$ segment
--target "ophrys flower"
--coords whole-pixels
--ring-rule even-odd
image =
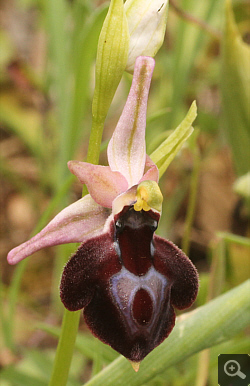
[[[124,109],[108,147],[108,166],[93,165],[85,162],[69,161],[69,168],[88,188],[89,194],[63,210],[35,237],[11,251],[8,256],[8,262],[14,264],[38,250],[47,246],[73,242],[82,242],[81,246],[67,264],[63,272],[60,288],[61,299],[66,308],[72,311],[84,308],[84,318],[93,334],[133,362],[139,362],[169,335],[175,323],[175,314],[173,306],[179,309],[188,308],[196,298],[198,287],[198,277],[195,267],[182,251],[171,242],[155,235],[161,213],[162,197],[158,184],[158,168],[146,154],[145,141],[146,114],[148,94],[155,61],[149,57],[138,57],[136,62],[132,86]]]

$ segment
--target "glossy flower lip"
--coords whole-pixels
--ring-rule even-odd
[[[171,242],[154,235],[161,214],[151,211],[136,211],[132,204],[127,206],[110,221],[105,233],[90,239],[81,245],[76,253],[69,261],[64,270],[60,287],[60,293],[61,299],[66,308],[72,311],[84,308],[83,314],[86,322],[92,333],[102,341],[110,346],[134,363],[138,363],[169,335],[175,324],[175,314],[174,307],[178,309],[184,309],[190,306],[195,300],[198,289],[198,277],[196,269],[184,253]]]
[[[122,114],[119,120],[108,147],[108,158],[109,166],[94,165],[78,161],[69,161],[68,165],[71,172],[77,176],[81,183],[86,184],[90,194],[72,204],[63,210],[40,232],[28,241],[11,250],[7,257],[9,264],[15,264],[37,251],[43,248],[66,243],[82,243],[92,236],[102,233],[107,219],[111,214],[114,200],[133,186],[144,180],[150,180],[158,182],[159,175],[157,167],[146,154],[145,147],[145,136],[147,101],[155,61],[150,57],[137,57],[133,79],[129,95]]]

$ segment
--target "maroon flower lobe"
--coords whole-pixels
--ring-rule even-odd
[[[172,243],[157,236],[153,236],[160,216],[152,211],[135,211],[133,207],[126,206],[110,223],[109,229],[106,233],[89,240],[82,244],[76,253],[67,264],[62,275],[61,288],[61,299],[67,309],[72,310],[84,308],[84,317],[86,322],[93,334],[133,362],[139,362],[168,336],[174,326],[175,320],[175,314],[173,306],[180,309],[189,307],[196,298],[198,287],[198,276],[195,268],[185,254]]]

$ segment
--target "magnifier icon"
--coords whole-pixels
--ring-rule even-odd
[[[230,360],[226,362],[224,366],[224,371],[226,374],[227,375],[232,377],[233,376],[238,376],[242,379],[245,379],[246,377],[246,375],[242,372],[240,370],[241,368],[239,363],[235,360]],[[230,369],[230,373],[229,371]]]

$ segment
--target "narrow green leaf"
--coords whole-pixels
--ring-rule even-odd
[[[83,126],[83,118],[87,107],[87,103],[89,100],[89,85],[91,77],[90,76],[93,62],[96,55],[98,39],[107,11],[107,5],[100,7],[93,12],[84,28],[78,36],[76,36],[75,48],[73,53],[74,65],[74,84],[72,92],[72,97],[69,115],[69,126],[70,138],[68,142],[68,158],[70,159],[79,143],[79,139],[86,130],[86,127]]]
[[[80,352],[85,356],[90,359],[94,360],[96,356],[96,338],[89,334],[83,333],[78,333],[76,340],[75,347]],[[99,342],[102,347],[102,356],[104,361],[108,363],[113,361],[119,354],[115,351],[109,346]],[[38,328],[46,332],[55,337],[59,338],[60,334],[60,328],[41,323],[37,325],[37,329]]]
[[[227,138],[232,150],[235,167],[238,175],[243,175],[249,171],[250,159],[250,110],[249,106],[250,100],[250,48],[242,39],[235,21],[231,3],[231,0],[226,0],[225,18],[226,16],[224,34],[222,42],[221,80],[222,102],[224,120],[223,125]]]
[[[222,293],[224,287],[226,275],[226,249],[225,242],[223,238],[218,237],[212,242],[211,249],[211,256],[212,260],[211,263],[209,279],[207,295],[207,301],[208,301]]]
[[[18,102],[15,96],[10,93],[1,93],[0,98],[0,111],[1,121],[11,130],[17,135],[33,154],[38,158],[41,154],[41,150],[39,146],[41,139],[42,126],[41,123],[41,118],[35,110],[22,108]]]
[[[56,355],[52,372],[49,384],[49,386],[66,386],[68,378],[72,357],[73,352],[78,329],[80,316],[81,312],[79,311],[71,312],[65,309],[62,325],[62,330],[57,348]]]
[[[240,245],[245,246],[249,248],[250,246],[250,238],[236,235],[226,232],[218,232],[217,235],[220,238],[224,239],[227,243],[232,243],[230,242],[236,243]]]
[[[24,373],[23,371],[15,369],[14,367],[9,367],[5,369],[0,373],[1,378],[3,381],[7,381],[9,385],[22,386],[35,386],[33,385],[40,386],[46,386],[47,382],[46,381],[34,376],[31,374]]]
[[[130,364],[124,357],[120,357],[84,385],[87,386],[108,386],[129,384],[131,386],[145,385],[155,377],[160,374],[168,368],[184,360],[190,356],[202,350],[213,346],[228,340],[244,329],[250,322],[250,305],[249,301],[250,279],[244,283],[192,312],[184,315],[178,321],[174,329],[168,338],[143,360],[136,376]]]
[[[183,112],[184,104],[190,84],[194,85],[190,80],[191,75],[195,68],[198,56],[200,57],[203,51],[207,47],[205,43],[207,36],[205,32],[199,26],[189,22],[180,17],[179,16],[177,27],[175,31],[175,40],[173,56],[170,70],[172,71],[169,78],[172,83],[171,87],[172,91],[171,99],[169,104],[171,111],[166,120],[167,127],[175,127],[178,123],[180,115]],[[215,0],[206,1],[188,0],[177,1],[176,3],[180,4],[182,9],[196,18],[204,21],[210,25],[219,24],[216,19],[221,13],[221,1]]]
[[[55,91],[59,108],[60,120],[62,124],[66,112],[65,108],[67,104],[67,88],[69,66],[68,55],[68,44],[70,35],[66,28],[66,22],[69,18],[70,12],[69,4],[64,0],[55,0],[51,1],[47,0],[45,3],[46,16],[46,20],[49,37],[49,51],[51,62],[51,73],[53,78]]]
[[[195,100],[191,106],[186,116],[179,126],[175,130],[149,157],[154,161],[159,169],[160,178],[161,177],[186,140],[192,134],[193,130],[192,124],[195,119],[197,115],[197,108]]]
[[[41,376],[41,378],[46,380],[48,383],[49,379],[49,375],[51,371],[53,362],[52,357],[47,354],[49,353],[40,350],[28,349],[30,350],[26,350],[26,360],[29,366],[31,366],[35,372],[36,376]]]
[[[68,155],[70,139],[70,128],[68,124],[69,111],[71,96],[71,84],[70,61],[69,49],[72,36],[71,31],[67,27],[71,17],[71,11],[70,4],[64,0],[47,0],[44,2],[45,8],[45,18],[49,38],[48,41],[48,49],[50,70],[49,75],[55,101],[56,109],[56,122],[58,145],[58,152],[55,165],[55,171],[56,177],[53,181],[56,189],[60,188],[61,181],[63,181],[67,173],[67,162],[69,159]]]
[[[231,285],[236,285],[241,283],[246,280],[249,276],[250,272],[250,262],[249,258],[250,254],[250,238],[235,235],[228,233],[223,232],[219,232],[217,235],[222,248],[224,249],[224,253],[227,257],[228,271],[228,280]]]

